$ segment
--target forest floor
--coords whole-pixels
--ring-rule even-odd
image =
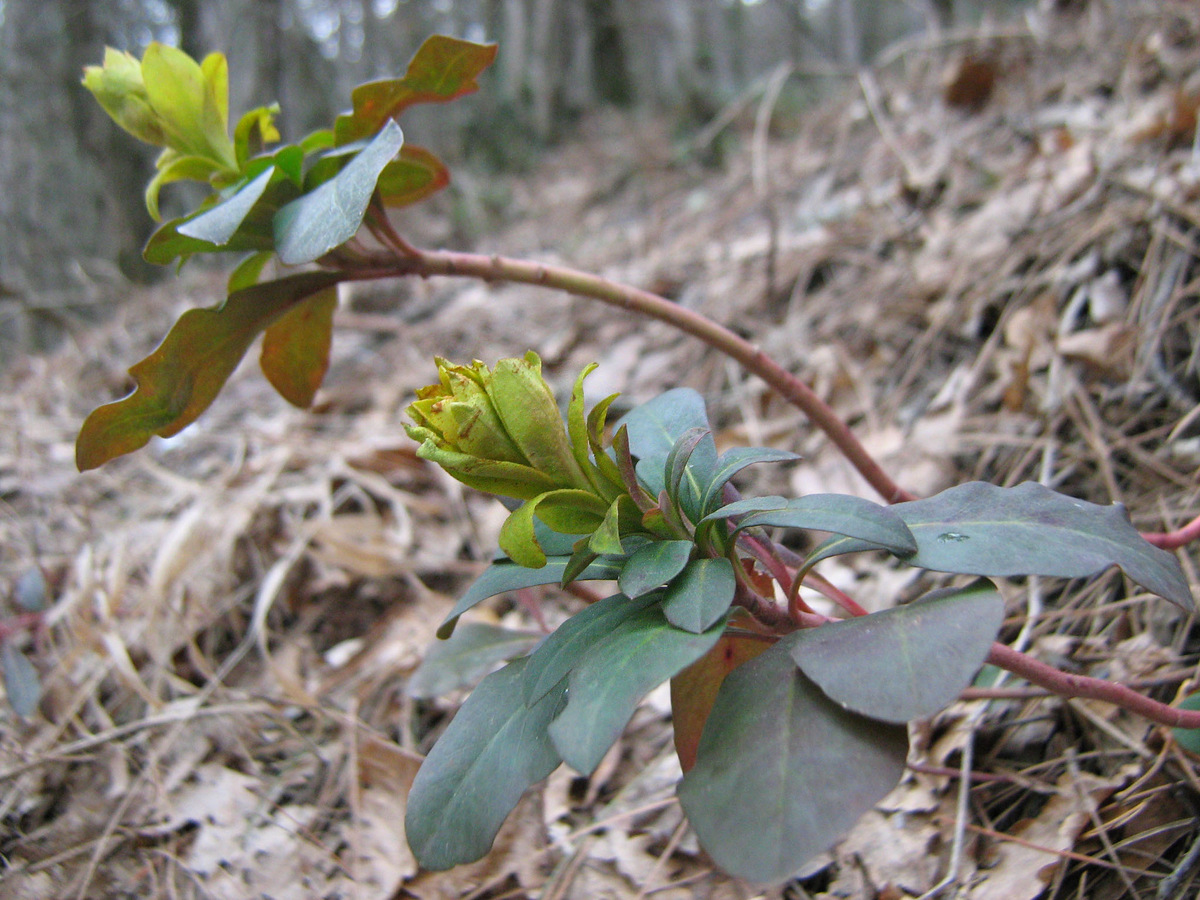
[[[12,649],[36,667],[43,695],[26,719],[0,708],[0,898],[307,898],[896,898],[921,896],[958,864],[958,897],[1007,900],[1193,896],[1200,767],[1162,729],[1103,703],[1047,697],[1012,680],[1004,699],[962,701],[912,729],[913,767],[895,791],[793,884],[763,889],[728,879],[703,859],[673,796],[678,773],[665,691],[651,693],[597,773],[586,780],[563,768],[523,799],[484,861],[448,872],[419,872],[402,835],[406,793],[420,759],[464,694],[415,700],[410,681],[455,597],[490,558],[504,510],[421,463],[401,426],[415,388],[434,380],[433,356],[490,362],[535,348],[560,387],[595,359],[589,390],[640,401],[679,384],[704,394],[721,443],[779,446],[804,454],[800,463],[749,470],[744,493],[872,492],[804,418],[729,361],[660,324],[530,288],[438,279],[357,288],[342,297],[330,374],[312,410],[289,409],[247,362],[196,426],[84,476],[73,469],[73,440],[87,411],[128,391],[127,367],[153,349],[183,308],[219,302],[223,277],[196,268],[164,287],[132,296],[112,321],[80,330],[57,352],[11,361],[0,381],[0,605],[47,575],[44,627],[8,637],[9,686],[30,686]],[[820,107],[805,109],[747,94],[720,135],[702,132],[682,153],[662,123],[598,115],[524,176],[472,182],[398,225],[420,246],[454,243],[472,230],[475,249],[569,264],[664,294],[739,331],[811,383],[901,484],[920,495],[972,478],[1005,485],[1033,479],[1091,502],[1123,502],[1142,531],[1168,531],[1200,514],[1200,25],[1190,2],[1091,3],[1076,15],[904,45]],[[1197,642],[1191,618],[1111,573],[1080,583],[1017,579],[1002,585],[1009,612],[1002,638],[1061,668],[1130,683],[1167,701],[1191,692]],[[873,610],[910,598],[930,583],[875,558],[823,563],[823,573]],[[503,596],[479,609],[480,620],[535,630],[521,603]],[[553,623],[575,608],[576,599],[548,589],[536,595]],[[973,786],[961,811],[958,790],[966,747],[973,749]],[[1178,554],[1195,591],[1200,558],[1194,546]]]

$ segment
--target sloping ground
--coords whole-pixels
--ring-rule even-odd
[[[418,703],[404,689],[455,596],[490,555],[502,511],[417,461],[400,425],[413,389],[433,379],[432,355],[490,361],[535,347],[564,386],[587,361],[602,362],[588,388],[640,400],[680,383],[704,392],[723,442],[780,445],[805,454],[798,466],[750,473],[745,492],[869,491],[803,419],[724,359],[655,323],[532,289],[440,280],[375,286],[344,298],[333,369],[313,411],[288,410],[247,364],[201,422],[177,437],[81,477],[72,468],[74,433],[90,407],[127,390],[126,367],[151,350],[183,307],[217,302],[221,278],[193,272],[167,290],[135,297],[107,327],[89,330],[53,356],[13,362],[0,392],[0,585],[8,592],[35,565],[50,577],[45,628],[12,639],[37,664],[45,695],[30,719],[0,711],[0,897],[668,897],[908,897],[933,887],[956,858],[963,898],[1181,896],[1188,891],[1200,770],[1161,730],[1100,703],[1054,700],[1014,683],[1001,699],[963,701],[914,730],[914,772],[799,883],[763,892],[712,871],[680,819],[664,692],[650,696],[600,770],[586,781],[563,769],[521,803],[486,861],[447,873],[418,873],[402,839],[405,794],[416,767],[462,694]],[[1033,479],[1094,502],[1123,501],[1142,530],[1170,530],[1200,514],[1200,305],[1198,301],[1200,34],[1193,3],[1091,4],[1074,16],[902,48],[830,104],[798,113],[751,95],[725,138],[723,169],[701,168],[709,144],[678,157],[661,125],[596,118],[527,179],[504,179],[464,193],[469,217],[501,205],[507,224],[481,241],[487,251],[565,262],[664,293],[739,330],[815,385],[900,483],[920,494],[972,477],[1004,484]],[[1008,583],[1006,636],[1060,667],[1132,683],[1166,700],[1188,691],[1196,647],[1189,620],[1110,573],[1086,584]],[[917,591],[909,572],[866,559],[822,568],[868,607],[885,607]],[[449,202],[401,225],[421,245],[453,240]],[[482,614],[518,627],[534,625],[510,597]],[[576,602],[547,590],[540,599],[553,624]],[[965,809],[957,791],[966,749],[975,774]],[[1197,551],[1180,553],[1195,591]]]

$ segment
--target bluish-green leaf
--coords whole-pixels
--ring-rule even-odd
[[[569,561],[569,556],[549,557],[546,566],[535,569],[528,568],[506,560],[495,562],[476,579],[459,599],[438,630],[438,637],[447,638],[452,633],[458,618],[463,614],[487,598],[503,593],[529,587],[560,583]],[[617,578],[621,571],[621,562],[602,557],[588,565],[576,580],[607,580]]]
[[[732,563],[724,557],[693,560],[667,588],[664,594],[663,612],[670,623],[678,628],[694,633],[700,633],[706,631],[724,616],[733,601],[736,589],[736,580]]]
[[[656,541],[648,544],[636,551],[626,562],[618,579],[618,586],[625,595],[632,598],[639,597],[664,585],[681,572],[686,565],[694,547],[692,541]]]
[[[858,715],[833,703],[794,665],[788,639],[734,670],[723,682],[702,734],[695,765],[684,777],[678,789],[679,799],[704,849],[727,873],[756,882],[781,882],[801,870],[809,860],[829,848],[850,826],[894,787],[903,773],[907,751],[907,729]]]
[[[438,870],[477,860],[488,852],[501,825],[528,787],[549,775],[561,761],[546,732],[549,724],[561,709],[566,695],[563,686],[548,692],[537,704],[525,705],[520,684],[527,661],[521,658],[485,678],[470,696],[422,764],[408,797],[405,826],[408,841],[421,867]]]
[[[499,663],[525,654],[541,639],[541,635],[508,629],[481,622],[468,622],[461,625],[448,640],[435,642],[427,650],[423,660],[406,683],[405,690],[408,695],[419,699],[439,697],[455,690],[472,686],[477,680],[487,674]]]
[[[1041,575],[1071,578],[1090,576],[1116,564],[1138,585],[1190,611],[1194,606],[1188,583],[1175,556],[1146,542],[1133,527],[1123,505],[1102,506],[1067,497],[1034,482],[1007,489],[976,481],[950,488],[928,499],[893,505],[892,510],[905,521],[919,544],[916,554],[905,560],[912,565],[938,571],[988,576]]]
[[[1172,733],[1175,739],[1180,746],[1192,754],[1200,754],[1200,729],[1173,728]],[[1178,709],[1191,711],[1200,710],[1200,693],[1191,693],[1176,705]]]
[[[631,599],[621,594],[615,594],[592,604],[560,625],[531,656],[524,683],[524,696],[527,703],[537,702],[548,691],[554,688],[582,659],[591,646],[609,634],[623,622],[661,599],[657,594]]]
[[[240,187],[228,197],[202,214],[180,225],[177,230],[182,235],[209,242],[219,247],[224,245],[231,239],[265,191],[276,171],[273,165]]]
[[[395,121],[389,121],[361,152],[335,176],[312,191],[283,207],[275,216],[275,245],[280,260],[290,266],[313,261],[352,238],[359,228],[381,172],[400,150],[403,144],[403,133]]]
[[[728,450],[720,456],[716,469],[702,499],[702,504],[705,514],[712,511],[713,506],[719,500],[722,489],[734,475],[751,465],[763,462],[778,462],[793,461],[801,458],[798,454],[778,449],[755,447],[736,447]]]
[[[29,719],[36,710],[41,697],[41,685],[39,676],[34,666],[24,654],[6,640],[0,642],[0,669],[3,673],[5,689],[10,707],[23,719]]]
[[[18,578],[14,590],[14,598],[19,606],[24,610],[30,612],[39,612],[46,608],[48,597],[48,588],[45,576],[41,567],[35,564],[25,569]]]
[[[716,627],[703,634],[694,634],[672,627],[666,620],[660,607],[655,603],[620,621],[590,641],[571,669],[568,680],[568,702],[566,708],[550,725],[549,733],[562,760],[581,773],[590,775],[619,736],[642,697],[704,655],[720,637],[724,627]]]
[[[786,501],[782,507],[754,511],[755,500],[739,501],[715,511],[708,520],[745,513],[737,524],[738,530],[753,527],[786,527],[825,531],[847,536],[879,546],[903,557],[915,551],[917,545],[904,522],[892,509],[855,496],[836,494],[812,494]],[[763,498],[763,502],[773,504],[780,498]]]
[[[981,668],[1000,628],[1004,613],[1004,604],[992,583],[982,579],[965,588],[940,591],[907,605],[798,632],[792,643],[792,656],[802,671],[836,702],[849,709],[880,720],[899,723],[933,715],[953,702]]]
[[[628,431],[630,451],[639,461],[649,463],[644,467],[639,463],[638,473],[647,484],[652,495],[656,497],[665,488],[664,464],[675,443],[684,433],[693,428],[710,429],[703,399],[700,394],[690,388],[676,388],[660,395],[630,411],[617,422],[616,429],[625,426]]]

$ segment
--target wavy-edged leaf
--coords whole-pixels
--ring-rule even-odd
[[[753,527],[786,527],[825,531],[854,538],[889,550],[899,556],[911,555],[918,547],[905,522],[892,509],[865,499],[843,494],[812,494],[784,501],[782,508],[774,505],[780,498],[761,498],[761,502],[771,504],[771,509],[754,511],[756,500],[740,501],[721,508],[708,517],[708,521],[741,514],[737,530]]]
[[[420,699],[440,697],[452,691],[471,686],[480,678],[487,674],[499,663],[525,654],[541,639],[540,635],[506,628],[481,622],[468,622],[462,624],[448,640],[436,642],[427,649],[424,658],[405,685],[405,694]]]
[[[591,640],[570,669],[567,706],[549,726],[549,734],[562,760],[582,774],[590,774],[619,736],[642,698],[652,690],[703,656],[719,640],[723,625],[702,634],[695,634],[672,627],[667,621],[660,606],[652,604],[617,622]]]
[[[668,621],[676,627],[697,634],[706,631],[725,615],[733,601],[736,589],[736,580],[732,563],[724,557],[692,560],[667,587],[664,594],[663,611]]]
[[[538,518],[556,532],[568,534],[590,534],[601,526],[608,509],[598,497],[585,491],[567,488],[548,491],[526,501],[509,515],[502,526],[498,538],[499,547],[515,562],[531,568],[540,568],[546,564],[547,557],[537,536],[535,526]]]
[[[482,573],[459,599],[438,630],[438,637],[445,639],[452,633],[459,617],[484,600],[496,595],[529,587],[560,583],[570,561],[569,555],[548,558],[546,565],[539,568],[529,568],[507,560],[496,561]],[[619,575],[623,561],[602,557],[591,562],[574,580],[612,580]]]
[[[478,859],[487,853],[502,823],[528,787],[549,775],[561,761],[546,731],[549,724],[561,709],[566,696],[563,685],[546,693],[539,702],[527,706],[522,697],[521,684],[527,659],[518,659],[485,678],[472,693],[422,764],[408,797],[405,824],[407,839],[419,863],[427,869],[441,870]]]
[[[953,702],[981,668],[1001,626],[1005,606],[995,586],[982,578],[967,587],[936,592],[911,604],[798,632],[790,648],[794,661],[832,700],[853,711],[887,722],[900,723],[931,716]]]
[[[266,378],[284,399],[297,407],[308,408],[328,369],[334,312],[338,303],[336,284],[305,299],[293,307],[265,330],[259,364]]]
[[[233,293],[219,307],[189,310],[179,318],[159,347],[129,370],[136,384],[134,392],[118,401],[97,408],[85,419],[76,443],[76,462],[81,471],[94,468],[116,457],[141,448],[154,436],[170,437],[191,423],[210,405],[257,335],[301,301],[335,284],[341,276],[327,272],[308,272],[261,284]]]
[[[377,81],[358,86],[352,93],[353,113],[339,116],[335,124],[336,143],[340,145],[375,134],[388,119],[393,119],[410,106],[420,103],[447,102],[478,90],[477,76],[490,66],[498,49],[496,44],[483,45],[435,34],[427,39],[416,52],[403,78]]]
[[[378,188],[382,202],[385,206],[394,208],[412,204],[423,200],[446,187],[450,182],[449,170],[441,160],[429,151],[421,147],[406,145],[401,149],[399,158],[388,164],[380,174]]]
[[[703,729],[724,679],[737,667],[761,654],[772,646],[770,641],[730,634],[726,632],[704,656],[671,679],[672,721],[675,747],[682,769],[686,774],[694,765]]]
[[[40,679],[35,667],[23,653],[6,640],[0,642],[0,669],[3,673],[5,689],[10,706],[23,719],[29,719],[35,712],[40,701],[42,691]]]
[[[764,462],[781,462],[794,461],[801,458],[798,454],[780,449],[756,447],[736,447],[728,450],[720,456],[715,470],[702,499],[702,507],[705,515],[711,512],[714,504],[719,500],[722,489],[734,475],[751,465]]]
[[[280,260],[290,266],[313,261],[353,237],[360,225],[381,173],[403,146],[403,133],[398,125],[390,121],[340,172],[312,191],[296,199],[279,210],[274,219],[275,246]]]
[[[1092,575],[1115,565],[1140,586],[1190,611],[1195,606],[1178,560],[1171,554],[1146,542],[1132,525],[1123,505],[1101,506],[1065,496],[1036,483],[1025,483],[1008,489],[980,482],[971,482],[951,488],[927,499],[897,504],[891,507],[907,524],[917,541],[918,550],[907,562],[930,570],[986,576],[1041,575],[1074,578]]]
[[[736,669],[724,680],[703,731],[694,767],[685,775],[678,789],[678,797],[704,849],[727,873],[756,882],[780,882],[795,874],[813,857],[829,848],[855,821],[895,786],[903,773],[907,748],[907,729],[858,715],[833,703],[794,665],[788,638]]]
[[[531,656],[524,683],[524,696],[527,703],[535,702],[556,685],[581,661],[590,646],[600,640],[627,619],[660,600],[655,594],[633,600],[621,594],[615,594],[592,604],[560,625]]]
[[[265,191],[276,171],[273,165],[240,187],[227,198],[198,216],[178,226],[179,234],[222,246],[230,240]]]
[[[632,598],[640,597],[666,584],[678,575],[687,564],[695,545],[691,541],[676,540],[672,541],[654,541],[634,552],[625,563],[618,580],[618,586],[625,595]]]

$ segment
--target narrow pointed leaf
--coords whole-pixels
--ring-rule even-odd
[[[639,597],[665,585],[679,574],[687,564],[695,545],[691,541],[677,540],[673,541],[656,541],[648,544],[634,553],[625,564],[618,579],[618,585],[623,593],[632,598]]]
[[[177,227],[179,234],[222,246],[231,239],[265,191],[277,170],[272,166],[250,180],[226,199],[198,216]]]
[[[446,187],[450,182],[449,170],[435,155],[423,148],[406,145],[401,150],[398,158],[387,165],[380,174],[378,182],[380,197],[385,206],[395,208],[419,202]]]
[[[340,277],[335,273],[309,272],[254,286],[232,294],[220,307],[188,310],[178,319],[159,348],[129,370],[137,386],[132,395],[94,410],[83,423],[76,445],[76,461],[81,471],[94,468],[118,456],[141,448],[155,435],[172,436],[194,421],[212,402],[257,335],[302,300],[333,285]]]
[[[784,508],[748,513],[737,523],[738,530],[753,527],[787,527],[826,531],[851,537],[883,547],[898,555],[905,556],[916,550],[916,542],[902,519],[889,508],[855,496],[836,494],[814,494],[788,500]]]
[[[285,400],[300,408],[308,408],[328,369],[332,339],[333,317],[337,304],[337,287],[332,286],[300,302],[265,330],[260,357],[260,366],[266,378]]]
[[[432,644],[426,651],[424,658],[405,686],[405,693],[413,698],[423,699],[439,697],[455,690],[472,686],[477,680],[487,674],[499,663],[525,654],[541,639],[541,635],[508,629],[481,622],[467,622],[460,626],[450,639]]]
[[[617,426],[626,428],[630,453],[638,459],[637,473],[648,488],[652,496],[657,496],[666,486],[664,466],[677,440],[692,428],[710,429],[703,399],[696,391],[686,388],[678,388],[666,392],[635,408],[620,419]]]
[[[716,469],[702,499],[702,506],[706,515],[720,499],[722,489],[734,475],[751,465],[763,462],[783,462],[797,460],[801,458],[798,454],[778,449],[755,447],[737,447],[729,449],[719,457]]]
[[[664,594],[663,611],[669,622],[676,627],[697,634],[706,631],[724,616],[733,601],[736,589],[736,580],[732,564],[727,558],[693,560],[667,588]]]
[[[435,34],[424,42],[414,56],[403,78],[377,81],[359,86],[352,94],[353,110],[351,114],[338,117],[335,128],[338,145],[374,135],[386,121],[400,115],[407,107],[419,103],[446,102],[478,90],[477,76],[491,64],[497,52],[497,44],[483,45]]]
[[[711,439],[711,432],[706,428],[692,428],[683,433],[675,443],[668,454],[664,464],[664,488],[672,501],[678,504],[680,487],[689,459],[706,436]]]
[[[1090,576],[1116,564],[1137,584],[1189,611],[1195,606],[1178,560],[1171,554],[1146,542],[1132,525],[1123,505],[1102,506],[1064,496],[1034,482],[1007,489],[976,481],[956,486],[930,498],[891,506],[906,523],[918,542],[918,552],[906,560],[910,564],[938,571],[993,576],[1031,574],[1073,578]]]
[[[524,682],[525,703],[534,703],[557,685],[584,657],[589,647],[609,634],[623,622],[660,599],[656,596],[631,599],[619,593],[592,604],[566,621],[531,655]]]
[[[605,632],[596,636],[569,672],[567,706],[550,725],[549,733],[564,762],[583,774],[590,774],[619,736],[642,698],[652,690],[703,656],[719,639],[724,627],[716,627],[703,634],[693,634],[670,626],[658,605],[651,605],[624,619]]]
[[[704,849],[727,873],[756,882],[780,882],[795,874],[812,858],[829,848],[852,824],[895,786],[904,770],[907,747],[906,728],[873,720],[838,707],[795,667],[787,639],[731,672],[723,683],[703,731],[695,766],[684,776],[678,790],[679,799]]]
[[[916,602],[869,615],[804,630],[796,635],[790,651],[799,668],[835,702],[858,713],[888,722],[901,723],[933,715],[953,702],[981,668],[1002,623],[1005,607],[993,584],[982,579],[965,588],[938,592]]]
[[[529,568],[507,560],[497,562],[488,567],[470,586],[457,602],[440,627],[437,635],[445,640],[453,632],[457,618],[484,600],[496,595],[524,588],[559,583],[567,567],[570,557],[560,556],[549,558],[545,566],[538,568]],[[621,572],[621,562],[602,557],[588,564],[575,580],[614,580]]]
[[[594,531],[589,541],[589,550],[599,554],[619,555],[622,551],[619,523],[621,501],[617,498],[609,507],[599,528]]]
[[[276,214],[274,224],[276,249],[281,261],[290,266],[313,261],[332,249],[348,241],[358,230],[381,173],[404,145],[401,127],[390,121],[338,174],[309,193],[291,202]]]
[[[521,681],[527,660],[521,659],[486,677],[472,693],[421,766],[408,797],[405,826],[408,842],[421,866],[438,871],[478,859],[488,852],[502,823],[528,787],[548,776],[561,761],[547,734],[547,726],[562,707],[565,693],[562,687],[549,692],[537,703],[526,706],[521,695]]]
[[[247,257],[238,264],[230,275],[227,285],[227,293],[231,294],[237,291],[257,284],[266,265],[273,258],[273,253],[266,251],[260,251]]]

